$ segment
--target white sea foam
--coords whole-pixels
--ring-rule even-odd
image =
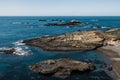
[[[26,44],[22,43],[23,41],[23,40],[22,40],[12,43],[17,46],[21,46]]]
[[[43,35],[46,37],[51,36],[49,35]]]
[[[32,51],[28,48],[30,47],[27,47],[23,42],[22,44],[23,40],[21,40],[13,43],[15,46],[15,52],[13,54],[24,56],[26,56],[32,54]]]
[[[70,28],[68,25],[66,28]]]
[[[102,26],[104,27],[101,28],[110,28],[108,27]]]
[[[31,50],[27,50],[22,47],[17,47],[16,46],[15,51],[13,54],[19,55],[26,56],[31,54]]]
[[[6,47],[1,47],[0,50],[10,50],[12,48]]]
[[[22,24],[22,22],[14,22],[11,24]]]

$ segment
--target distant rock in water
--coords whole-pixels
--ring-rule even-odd
[[[64,20],[57,19],[53,19],[50,21],[61,22]]]
[[[86,73],[95,69],[94,66],[93,64],[92,66],[92,64],[79,61],[66,58],[61,58],[63,59],[52,60],[48,60],[38,63],[37,63],[33,65],[29,66],[30,70],[31,70],[37,73],[45,75],[50,75],[55,77],[64,78],[71,76],[69,75],[74,75],[76,73],[81,73],[81,74],[86,72]]]
[[[43,19],[39,19],[40,22],[46,22],[48,20]]]
[[[68,22],[55,23],[50,23],[43,25],[46,26],[73,26],[82,24],[83,23],[77,20],[72,20]]]
[[[103,26],[91,26],[91,28],[99,28],[97,29],[101,28],[105,28],[109,29],[109,27]]]
[[[7,47],[9,48],[5,47],[2,47],[4,48],[0,48],[0,52],[2,52],[6,54],[11,54],[15,52],[15,48],[11,47],[12,48]]]

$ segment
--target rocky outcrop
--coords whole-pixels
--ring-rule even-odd
[[[0,48],[0,52],[6,53],[7,54],[11,54],[15,52],[15,48],[8,48],[4,47],[6,48]]]
[[[112,29],[108,30],[105,32],[106,38],[106,44],[111,45],[116,45],[120,44],[120,29],[118,28],[119,29],[115,28],[117,29]]]
[[[94,66],[92,64],[79,61],[65,58],[61,59],[53,60],[47,60],[33,65],[29,66],[30,70],[31,70],[37,73],[45,75],[51,75],[56,77],[63,78],[70,76],[72,74],[79,73],[83,73],[94,70]]]
[[[34,46],[44,49],[42,50],[53,51],[82,51],[96,49],[96,48],[101,46],[103,45],[104,37],[105,36],[103,36],[101,31],[86,31],[80,32],[82,31],[76,31],[78,32],[74,32],[61,35],[57,36],[52,36],[37,38],[32,39],[28,40],[24,40],[23,43],[27,44],[26,45]]]
[[[50,23],[43,25],[46,26],[70,26],[81,25],[83,23],[81,22],[76,20],[72,20],[68,22],[55,23]]]
[[[113,45],[120,44],[120,29],[116,29],[114,30],[107,30],[106,32],[98,31],[100,30],[86,31],[80,31],[64,34],[56,36],[51,36],[36,38],[28,40],[24,40],[23,43],[27,44],[26,45],[34,46],[44,49],[42,50],[53,51],[82,51],[91,50],[104,46],[109,45]]]

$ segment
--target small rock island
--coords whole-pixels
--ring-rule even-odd
[[[55,77],[64,78],[68,77],[69,76],[73,73],[77,72],[78,73],[83,73],[88,72],[94,70],[94,66],[92,64],[84,62],[79,61],[66,58],[61,58],[63,59],[52,60],[48,60],[38,63],[37,63],[33,65],[29,66],[30,69],[37,73],[45,75],[51,75]]]

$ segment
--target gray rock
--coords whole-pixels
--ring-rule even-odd
[[[50,75],[61,78],[65,78],[71,76],[69,75],[76,73],[74,72],[79,73],[83,73],[88,72],[94,70],[94,66],[92,64],[79,61],[66,58],[61,58],[63,59],[51,60],[47,60],[33,65],[29,66],[30,70],[31,70],[37,73],[45,75]]]
[[[2,47],[4,48],[0,48],[0,52],[2,52],[6,54],[13,54],[11,53],[15,52],[15,48],[11,47]]]

